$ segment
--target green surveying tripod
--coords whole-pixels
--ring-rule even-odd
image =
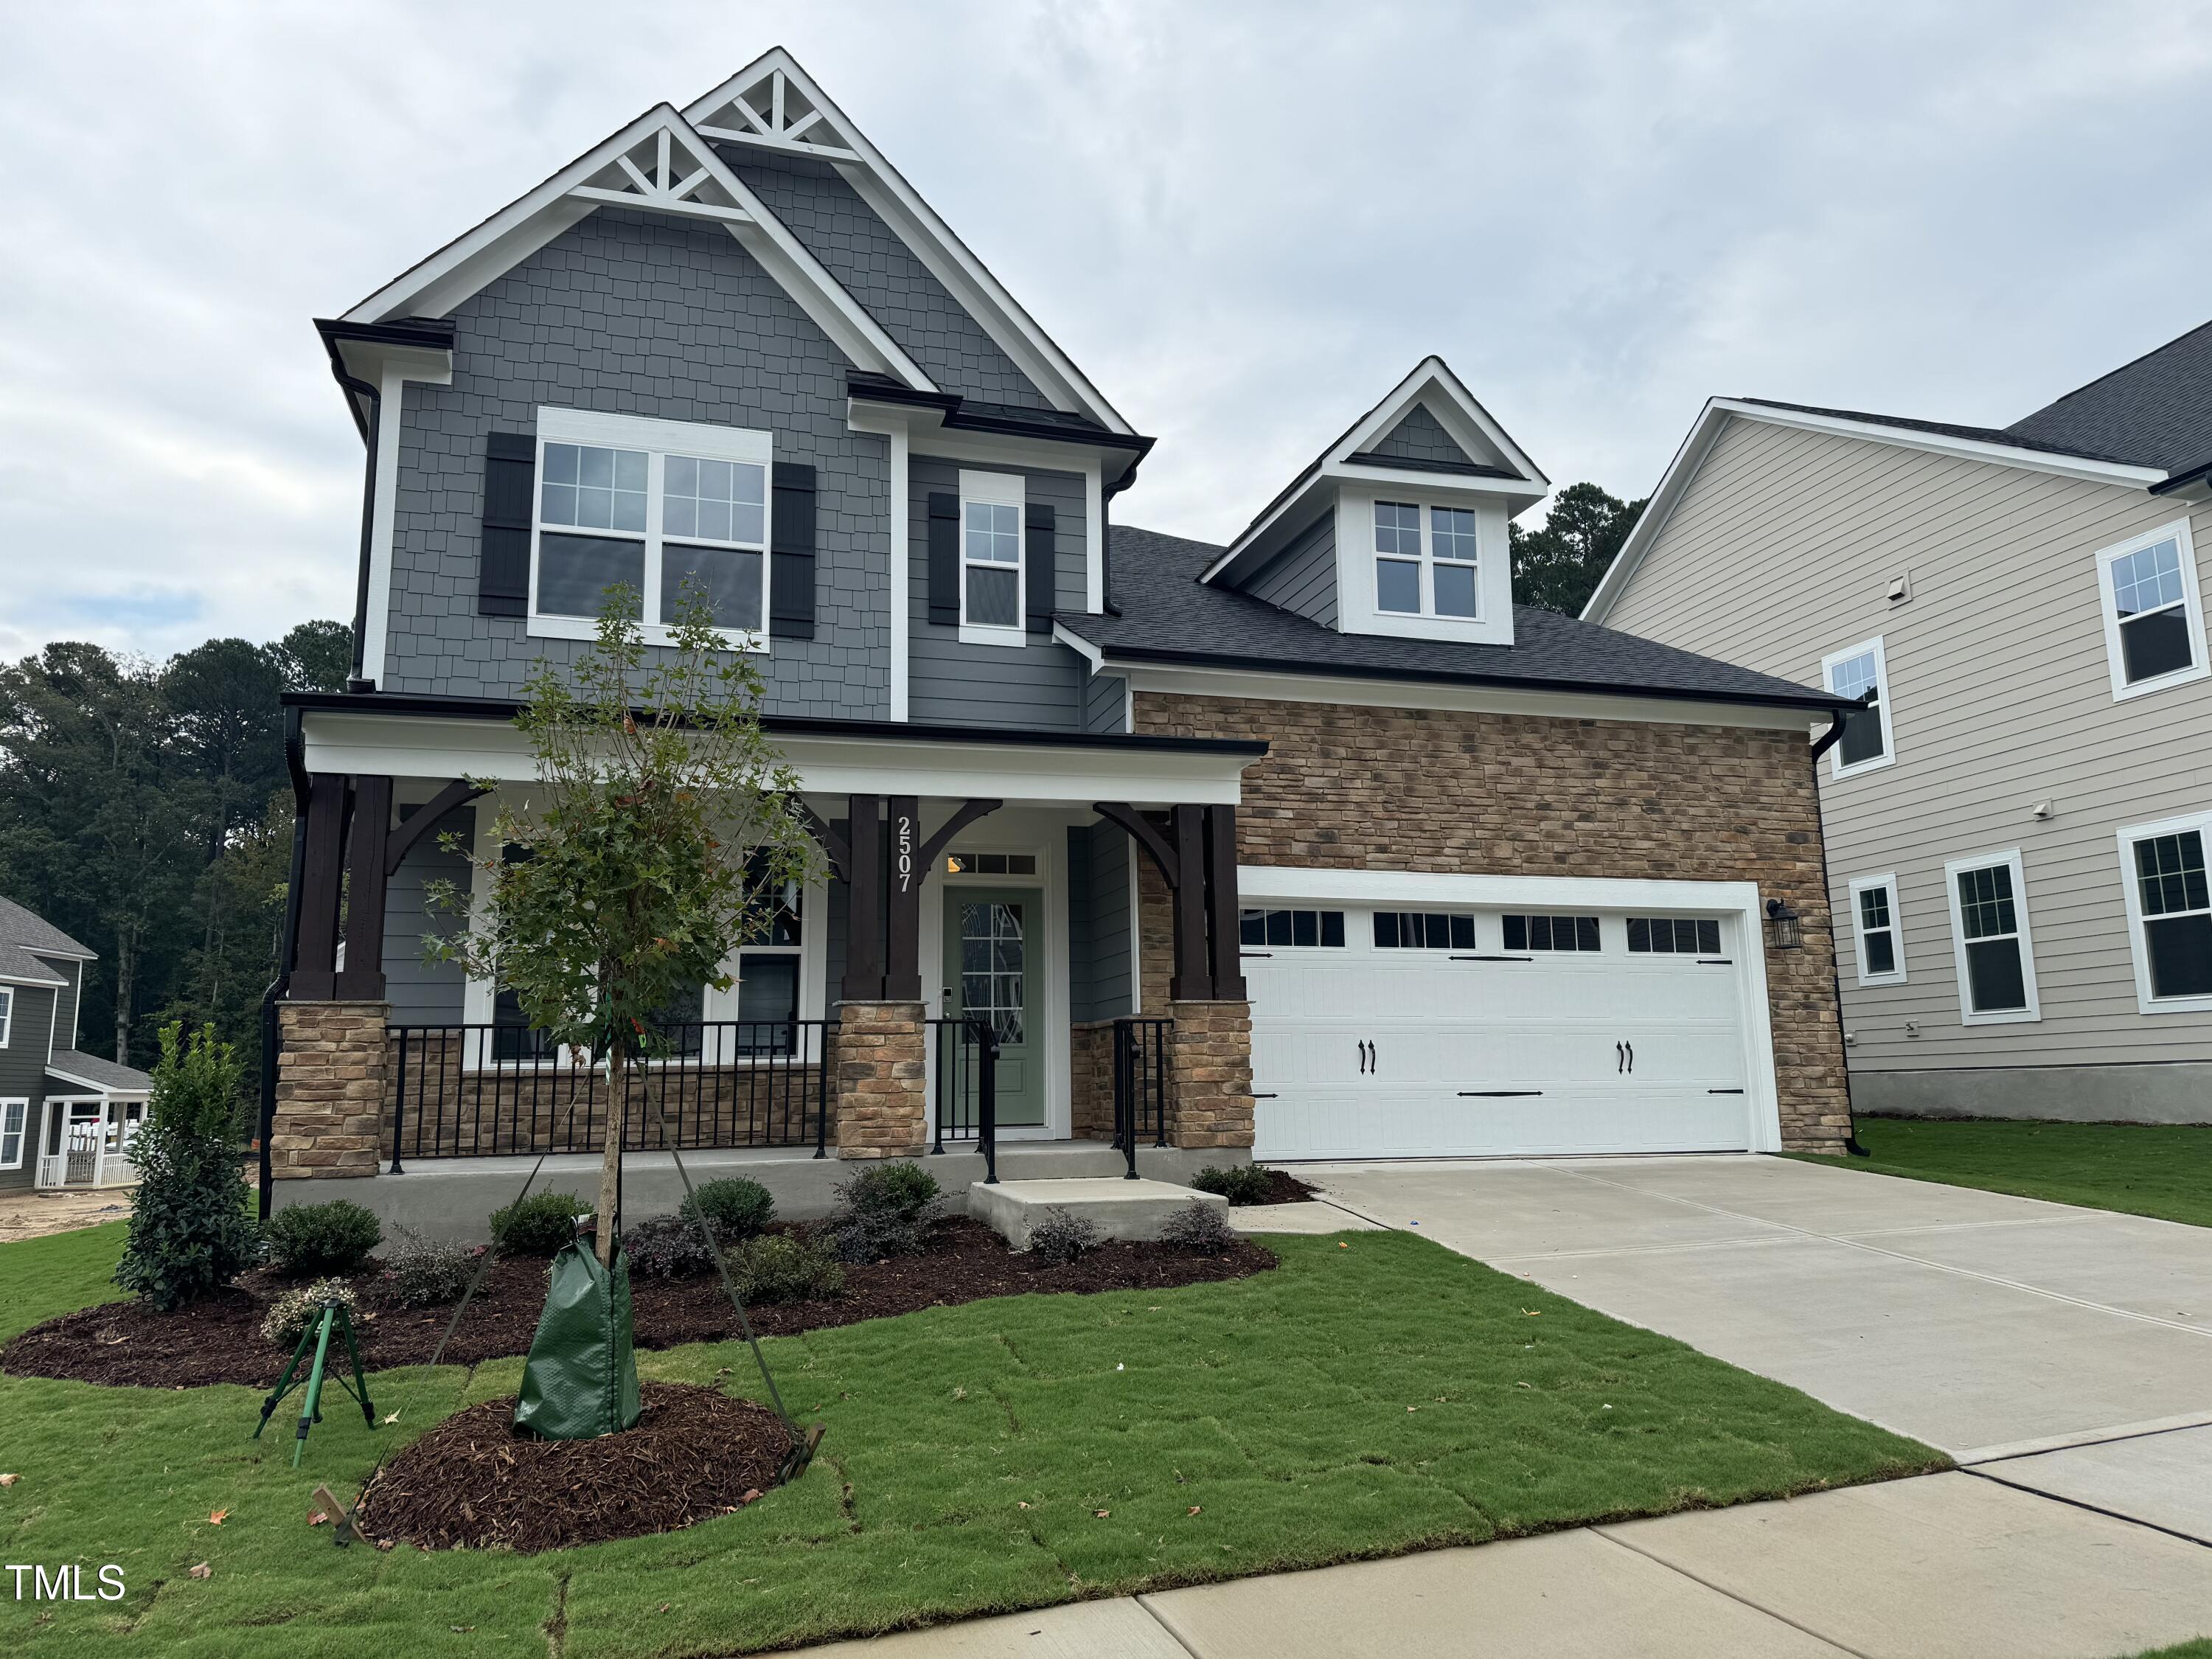
[[[291,1464],[297,1468],[313,1423],[321,1420],[321,1399],[333,1332],[342,1332],[354,1379],[349,1384],[342,1374],[337,1379],[360,1403],[367,1423],[373,1431],[376,1422],[349,1314],[343,1304],[332,1299],[324,1301],[319,1319],[302,1332],[298,1346],[279,1382],[265,1401],[252,1437],[258,1440],[283,1400],[295,1387],[311,1340],[315,1344],[312,1368],[304,1376],[305,1391]]]

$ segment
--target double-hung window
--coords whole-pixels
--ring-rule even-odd
[[[15,988],[0,986],[0,1048],[8,1048],[11,1040],[13,1006]]]
[[[29,1103],[27,1098],[15,1098],[0,1102],[0,1169],[15,1170],[21,1168],[24,1161]]]
[[[1906,981],[1897,896],[1897,879],[1893,873],[1855,878],[1850,884],[1856,942],[1857,982],[1862,985],[1902,983]]]
[[[1026,484],[1021,475],[963,471],[960,474],[961,625],[965,638],[988,643],[1026,644],[1023,527]]]
[[[2212,1011],[2212,884],[2208,883],[2208,843],[2212,843],[2212,813],[2123,829],[2118,835],[2141,1009],[2144,1013]]]
[[[1889,696],[1883,641],[1879,637],[1824,658],[1823,678],[1830,692],[1851,700],[1871,696],[1868,706],[1846,714],[1843,734],[1831,750],[1832,775],[1840,778],[1890,764],[1893,758],[1889,716]]]
[[[2014,1023],[2040,1019],[2021,855],[2017,848],[1950,861],[1946,869],[1962,1018],[1968,1024]]]
[[[1384,613],[1471,620],[1480,617],[1480,568],[1476,514],[1470,509],[1382,501],[1373,504],[1376,609]]]
[[[2097,560],[2112,694],[2118,700],[2203,678],[2209,672],[2197,576],[2189,522],[2183,519],[2100,552]]]
[[[559,636],[589,636],[612,586],[628,587],[648,642],[665,642],[687,588],[703,600],[716,627],[745,638],[747,648],[765,648],[772,436],[765,432],[541,408],[532,579],[532,631]]]

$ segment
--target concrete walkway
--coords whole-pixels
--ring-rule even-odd
[[[819,1650],[877,1659],[995,1659],[1012,1655],[1142,1659],[1425,1659],[1479,1654],[1724,1659],[1850,1655],[1917,1659],[2099,1659],[2212,1635],[2212,1231],[1758,1157],[1300,1166],[1327,1202],[1233,1212],[1242,1229],[1322,1232],[1341,1224],[1404,1228],[1947,1449],[1961,1472],[1803,1498],[1125,1599],[1086,1602]]]

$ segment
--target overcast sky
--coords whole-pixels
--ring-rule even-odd
[[[1705,396],[1739,393],[1999,425],[2212,316],[2211,6],[2165,3],[1419,5],[655,3],[43,5],[3,0],[0,144],[0,656],[74,636],[160,656],[218,633],[269,639],[307,616],[350,616],[362,452],[308,319],[338,313],[659,100],[684,104],[773,43],[787,45],[1133,422],[1161,441],[1118,518],[1207,539],[1225,537],[1425,352],[1440,351],[1557,483],[1589,477],[1624,495],[1647,493]]]

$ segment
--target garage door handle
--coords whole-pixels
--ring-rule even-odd
[[[1732,959],[1725,958],[1698,958],[1696,965],[1732,965]]]
[[[1722,1088],[1707,1090],[1708,1095],[1741,1095],[1746,1092],[1742,1088]]]
[[[1453,955],[1449,959],[1452,961],[1528,963],[1534,960],[1533,957],[1503,955]]]
[[[1627,1070],[1630,1075],[1633,1073],[1635,1063],[1635,1058],[1632,1042],[1626,1044],[1627,1061]]]
[[[1241,951],[1239,954],[1241,959],[1262,958],[1272,958],[1273,952],[1269,951]]]
[[[1256,1100],[1264,1099],[1271,1099],[1279,1097],[1278,1094],[1271,1092],[1255,1092],[1251,1097]]]
[[[1519,1097],[1540,1096],[1544,1092],[1540,1090],[1490,1090],[1486,1091],[1458,1091],[1458,1097]]]
[[[1616,1066],[1617,1075],[1626,1072],[1626,1052],[1624,1043],[1616,1041]]]

